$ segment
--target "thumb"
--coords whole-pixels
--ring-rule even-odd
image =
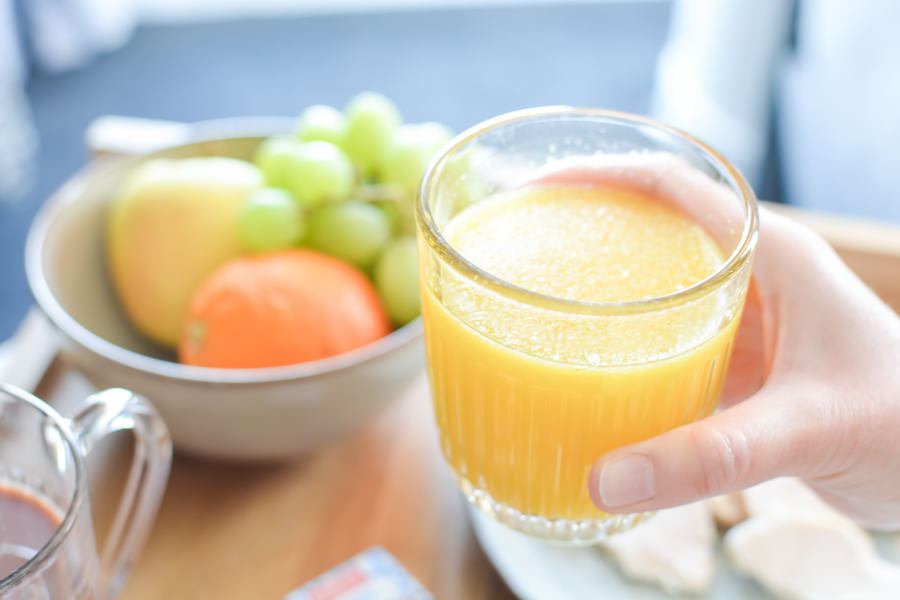
[[[795,396],[784,392],[767,391],[764,387],[754,396],[722,412],[692,424],[683,426],[645,441],[611,451],[600,458],[593,467],[589,478],[590,494],[595,504],[605,512],[626,513],[660,509],[689,503],[711,496],[738,491],[769,479],[784,475],[803,476],[814,471],[833,449],[827,430],[826,415],[802,415]]]

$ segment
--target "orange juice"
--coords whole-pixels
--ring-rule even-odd
[[[512,510],[527,516],[578,521],[606,518],[589,499],[587,484],[590,467],[605,451],[647,438],[710,414],[715,408],[724,379],[741,304],[712,293],[659,311],[596,313],[577,309],[580,303],[625,303],[664,296],[690,286],[713,274],[724,263],[723,251],[706,231],[671,206],[646,193],[618,186],[532,185],[489,197],[455,214],[442,232],[448,245],[481,270],[512,285],[553,298],[573,301],[574,311],[559,312],[532,293],[530,303],[496,293],[435,260],[422,260],[423,312],[430,379],[443,452],[465,488],[485,493],[496,510]]]

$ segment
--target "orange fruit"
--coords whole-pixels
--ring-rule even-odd
[[[179,360],[184,364],[210,367],[243,368],[280,366],[325,358],[363,346],[384,336],[390,331],[389,320],[373,286],[361,271],[337,259],[311,250],[293,249],[234,259],[219,269],[204,282],[193,297],[188,324],[178,348]]]

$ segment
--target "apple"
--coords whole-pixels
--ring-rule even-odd
[[[180,159],[154,159],[140,165],[129,175],[110,205],[107,226],[107,256],[112,282],[124,311],[139,331],[163,347],[174,348],[182,336],[194,292],[213,271],[242,252],[239,230],[240,214],[250,193],[262,186],[264,178],[260,170],[252,164],[236,159],[219,157]]]

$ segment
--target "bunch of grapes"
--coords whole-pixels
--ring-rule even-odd
[[[264,252],[305,245],[350,263],[370,275],[390,317],[396,325],[404,324],[419,315],[416,244],[413,234],[413,218],[416,189],[427,164],[453,134],[439,123],[403,124],[397,108],[388,98],[373,92],[364,92],[351,99],[343,112],[326,105],[312,105],[300,115],[294,135],[270,137],[260,145],[253,159],[264,175],[266,184],[249,197],[241,216],[240,233],[243,246],[249,252]]]

